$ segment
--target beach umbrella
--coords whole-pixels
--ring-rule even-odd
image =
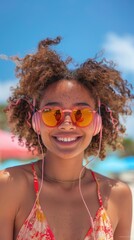
[[[8,159],[16,159],[21,160],[28,159],[32,159],[33,157],[32,153],[27,150],[25,146],[21,146],[19,145],[17,137],[13,137],[11,133],[6,131],[0,130],[0,160],[1,162]]]

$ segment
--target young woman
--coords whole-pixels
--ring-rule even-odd
[[[126,129],[120,122],[120,115],[126,115],[131,113],[128,102],[133,99],[128,83],[121,78],[120,73],[109,64],[104,61],[98,62],[93,59],[89,59],[77,68],[72,70],[68,69],[68,61],[64,61],[50,46],[61,42],[59,37],[53,40],[47,39],[40,42],[36,53],[27,55],[23,59],[13,58],[17,65],[17,76],[20,80],[19,84],[13,90],[7,110],[10,125],[14,134],[18,136],[19,142],[25,141],[26,147],[36,155],[41,156],[37,162],[7,169],[1,173],[0,182],[0,239],[5,240],[10,240],[14,239],[21,240],[39,239],[50,240],[129,240],[130,236],[132,208],[131,203],[131,193],[129,187],[124,183],[110,179],[99,174],[92,172],[89,168],[83,167],[83,159],[90,156],[94,160],[97,156],[101,159],[105,158],[107,145],[116,150],[119,143],[119,139]]]

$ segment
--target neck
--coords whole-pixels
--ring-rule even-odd
[[[63,184],[70,183],[77,183],[81,178],[81,181],[84,177],[86,173],[86,168],[85,168],[83,173],[79,178],[75,179],[66,180],[56,179],[49,176],[45,173],[44,178],[46,181],[51,182],[59,183]]]
[[[48,179],[54,182],[77,182],[79,179],[81,170],[83,169],[83,165],[82,166],[83,160],[83,156],[78,156],[75,158],[70,158],[66,159],[60,158],[56,156],[51,156],[51,155],[47,153],[45,159],[44,176]],[[83,170],[81,176],[82,177],[84,173],[84,170]]]

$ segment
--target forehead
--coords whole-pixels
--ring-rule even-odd
[[[64,79],[57,82],[50,84],[44,92],[42,96],[42,101],[41,99],[40,107],[42,107],[50,102],[50,103],[53,102],[59,103],[57,104],[62,106],[60,107],[70,107],[74,105],[74,106],[80,103],[86,103],[93,107],[94,107],[94,100],[89,90],[81,84],[79,83],[75,80],[68,80]]]

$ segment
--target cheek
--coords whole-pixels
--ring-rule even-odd
[[[92,122],[91,125],[83,129],[83,135],[86,137],[84,139],[86,140],[84,141],[87,148],[88,144],[89,145],[92,140],[94,131],[94,126]]]
[[[93,122],[87,127],[88,128],[84,130],[86,130],[86,134],[91,138],[93,137],[94,131],[94,123]]]
[[[47,142],[51,140],[49,140],[50,138],[50,136],[51,128],[49,128],[42,123],[41,124],[41,138],[44,145],[47,146]]]
[[[86,147],[91,143],[92,139],[93,136],[90,134],[88,135],[86,135],[85,139],[85,143]]]
[[[92,138],[93,137],[94,129],[94,123],[92,122],[89,126],[84,128],[84,130],[85,134],[91,137]]]

